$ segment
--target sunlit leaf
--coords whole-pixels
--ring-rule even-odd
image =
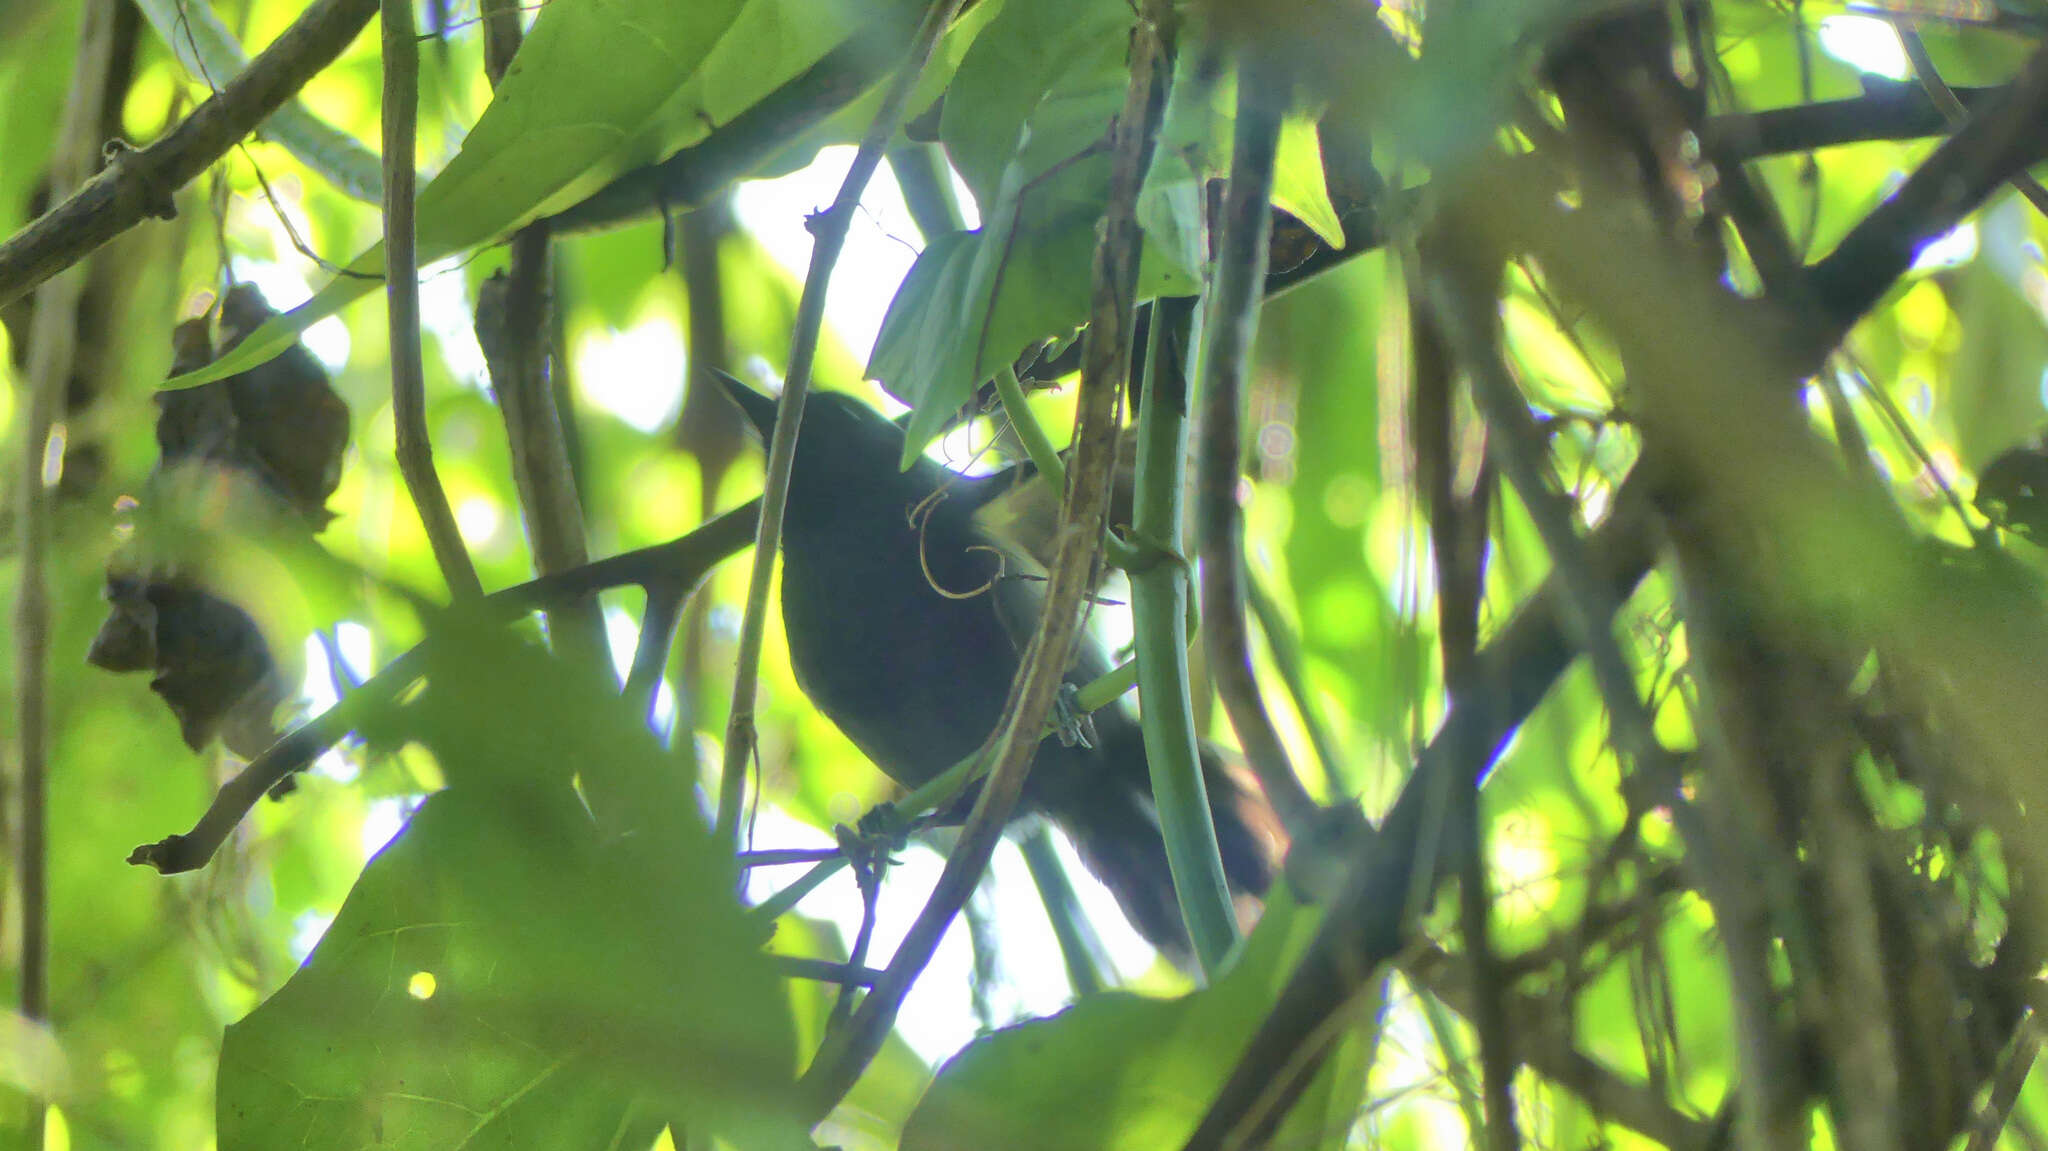
[[[742,1137],[748,1146],[804,1146],[786,1106],[795,1061],[788,1001],[759,954],[760,936],[734,903],[735,877],[658,751],[601,687],[505,640],[447,645],[430,693],[411,722],[446,768],[452,786],[428,801],[396,841],[372,862],[308,964],[260,1009],[229,1030],[219,1075],[222,1148],[445,1148],[480,1141],[501,1147],[564,1147],[643,1146],[664,1121],[687,1120]],[[462,662],[489,654],[492,683],[462,683]]]
[[[977,1041],[946,1065],[903,1130],[904,1151],[981,1147],[1046,1146],[1071,1150],[1176,1147],[1191,1133],[1206,1101],[1214,1097],[1314,931],[1321,914],[1282,897],[1274,900],[1226,974],[1211,987],[1170,1001],[1117,993],[1090,997],[1054,1017],[1009,1027]]]

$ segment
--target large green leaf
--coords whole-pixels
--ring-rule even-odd
[[[1008,1028],[977,1040],[946,1065],[903,1131],[903,1151],[967,1148],[1056,1147],[1069,1151],[1174,1147],[1184,1142],[1273,1002],[1320,921],[1320,913],[1277,895],[1229,970],[1213,987],[1170,1001],[1116,992],[1089,997],[1057,1016]],[[1318,1091],[1318,1106],[1329,1097]]]
[[[737,50],[760,50],[776,41],[772,31],[791,22],[783,0],[702,0],[680,4],[659,0],[554,0],[543,8],[490,104],[451,163],[421,191],[417,228],[420,259],[431,261],[496,240],[533,219],[576,203],[618,175],[705,135],[714,121],[691,82],[729,32],[737,38]],[[168,386],[187,387],[232,374],[276,355],[307,327],[375,289],[385,264],[381,244],[367,251],[305,304],[265,325],[230,354],[201,370],[173,379]],[[787,53],[752,59],[754,100],[818,57],[824,36],[792,36]],[[823,0],[805,9],[811,28],[829,28],[849,18],[839,0]],[[720,92],[717,106],[733,113],[749,103]],[[733,75],[733,66],[720,64],[719,75]]]
[[[383,182],[380,158],[358,140],[314,115],[296,98],[286,102],[259,126],[259,134],[282,145],[292,155],[349,197],[374,204],[381,201]],[[237,38],[205,0],[137,0],[140,11],[190,74],[216,91],[248,67],[248,58]]]
[[[1068,334],[1087,319],[1096,228],[1107,196],[1108,157],[1090,157],[1065,168],[1036,188],[1021,209],[1013,205],[1022,165],[1014,165],[989,221],[982,229],[939,237],[920,254],[884,319],[867,374],[914,409],[906,430],[905,465],[915,458],[971,396],[976,386],[1036,340]],[[1195,281],[1149,244],[1139,273],[1140,297],[1192,291]]]
[[[590,677],[572,677],[536,651],[495,639],[445,647],[425,698],[402,722],[436,754],[451,782],[370,865],[306,966],[258,1010],[228,1030],[220,1068],[218,1117],[221,1148],[646,1147],[665,1122],[722,1131],[750,1147],[806,1146],[786,1103],[796,1062],[789,1002],[734,898],[735,870],[697,819],[692,793],[625,707]]]
[[[982,229],[936,240],[921,254],[885,317],[867,373],[915,409],[906,430],[905,465],[937,435],[978,384],[1036,340],[1067,334],[1086,319],[1095,231],[1108,194],[1108,157],[1090,152],[1100,147],[1129,81],[1123,53],[1130,10],[1109,0],[1064,0],[1052,4],[1010,5],[995,17],[962,61],[948,94],[940,125],[949,158],[982,204]],[[1160,256],[1175,249],[1152,251],[1141,271],[1140,294],[1192,290],[1194,279]]]
[[[1132,10],[1120,0],[1042,0],[1036,3],[1008,4],[992,21],[961,62],[948,92],[940,123],[941,138],[951,162],[984,208],[994,201],[1012,163],[1022,163],[1026,182],[1099,142],[1121,106],[1129,73],[1124,61]]]

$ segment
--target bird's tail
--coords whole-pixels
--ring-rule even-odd
[[[1105,883],[1140,934],[1166,954],[1185,957],[1188,945],[1151,791],[1141,732],[1135,723],[1126,723],[1104,731],[1095,771],[1106,772],[1122,786],[1089,788],[1083,802],[1048,805],[1049,813],[1072,838],[1085,865]],[[1253,781],[1226,763],[1212,748],[1203,747],[1201,764],[1226,880],[1234,895],[1262,897],[1271,883],[1286,841],[1276,817]]]

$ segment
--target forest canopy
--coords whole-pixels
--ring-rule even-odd
[[[8,586],[0,773],[0,1146],[39,1148],[1438,1148],[2034,1148],[2048,1138],[2036,1005],[2048,956],[2048,772],[2048,189],[2048,13],[2031,0],[691,0],[311,0],[19,0],[0,35],[0,578]]]

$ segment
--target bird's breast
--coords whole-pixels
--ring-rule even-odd
[[[784,550],[783,609],[792,665],[800,686],[813,703],[883,770],[909,787],[919,785],[977,748],[996,720],[1018,664],[1018,654],[987,591],[975,592],[996,575],[997,562],[984,553],[926,538],[906,529],[822,547],[820,541],[791,538]]]

